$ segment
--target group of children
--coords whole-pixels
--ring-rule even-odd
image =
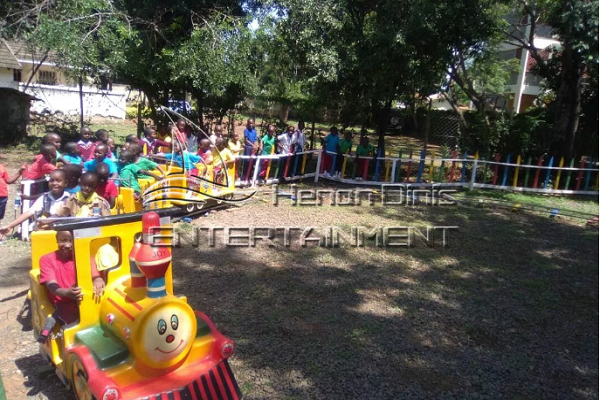
[[[287,155],[291,157],[292,166],[297,153],[305,151],[307,142],[303,130],[304,126],[302,122],[298,124],[298,129],[291,125],[282,133],[277,136],[275,125],[269,125],[265,134],[261,137],[257,134],[253,119],[248,119],[244,134],[244,156],[260,155],[265,156],[274,154]],[[337,127],[334,126],[329,129],[329,133],[321,142],[324,151],[322,157],[322,173],[328,177],[339,177],[343,162],[343,155],[352,155],[353,147],[353,133],[347,130],[341,139]],[[375,155],[375,147],[369,143],[369,138],[365,135],[361,135],[359,142],[354,154],[358,170],[363,171],[367,158]],[[258,176],[261,182],[267,177],[268,167],[272,162],[268,159],[263,159]],[[287,157],[278,157],[279,180],[284,172],[283,164],[287,162]],[[245,161],[244,170],[251,167],[251,163]],[[335,158],[335,166],[333,164]]]
[[[353,141],[352,133],[348,131],[344,132],[344,137],[340,138],[337,127],[331,127],[330,132],[323,140],[322,144],[324,151],[322,157],[322,170],[324,176],[329,177],[339,178],[343,163],[344,155],[352,155]],[[363,171],[368,158],[375,156],[375,147],[369,143],[369,138],[365,135],[361,135],[358,146],[356,148],[354,156],[358,171]],[[357,177],[357,181],[363,178]],[[332,164],[335,159],[335,165]]]
[[[171,127],[171,136],[166,133],[159,136],[154,128],[147,127],[141,140],[134,134],[127,136],[123,147],[118,150],[108,131],[101,129],[94,133],[87,127],[81,128],[79,141],[66,143],[61,149],[61,136],[55,133],[49,133],[43,137],[40,150],[31,163],[25,164],[12,177],[0,163],[0,223],[4,216],[8,198],[8,184],[16,182],[20,178],[34,180],[50,175],[49,192],[30,196],[23,196],[23,200],[34,200],[33,206],[9,224],[0,229],[0,238],[16,226],[35,215],[86,216],[107,215],[115,205],[118,192],[115,182],[120,186],[132,188],[137,200],[141,196],[140,178],[151,177],[160,181],[166,172],[149,156],[169,160],[193,175],[206,177],[209,165],[213,182],[225,183],[225,170],[233,172],[232,177],[246,179],[252,166],[251,156],[259,155],[266,156],[277,154],[293,157],[306,149],[306,138],[300,125],[300,129],[290,126],[277,136],[275,125],[269,125],[265,134],[261,138],[256,129],[254,119],[247,119],[243,140],[234,132],[228,137],[224,135],[222,126],[216,125],[210,137],[200,139],[182,119]],[[345,132],[341,139],[337,127],[331,127],[329,134],[323,140],[322,170],[323,175],[339,177],[344,155],[353,154],[353,140],[351,132]],[[362,171],[368,157],[374,156],[375,150],[366,136],[362,136],[355,152],[358,171]],[[263,159],[259,168],[258,180],[265,181],[272,160]],[[279,179],[284,173],[283,163],[290,157],[278,157]],[[242,153],[246,156],[241,164],[238,157]],[[197,143],[197,151],[189,146]]]
[[[124,146],[118,154],[113,141],[106,130],[98,130],[94,136],[88,127],[83,127],[80,132],[80,140],[76,142],[67,142],[61,150],[61,136],[55,133],[48,133],[42,139],[40,153],[35,156],[32,162],[24,164],[13,176],[9,175],[4,166],[0,164],[0,223],[4,216],[8,198],[8,185],[15,182],[20,178],[30,180],[41,180],[42,187],[48,175],[48,191],[19,196],[24,200],[31,200],[33,204],[14,220],[5,226],[0,226],[0,240],[14,228],[30,218],[36,216],[36,224],[33,229],[43,228],[43,220],[38,217],[58,216],[85,217],[110,215],[110,209],[114,208],[118,194],[117,184],[122,187],[129,187],[133,189],[136,198],[140,198],[141,190],[138,179],[148,177],[158,180],[162,179],[163,171],[156,163],[142,156],[143,151],[135,135],[129,135]],[[91,140],[93,135],[97,140]]]

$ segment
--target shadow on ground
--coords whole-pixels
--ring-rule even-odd
[[[46,365],[39,353],[18,359],[14,362],[25,378],[24,386],[28,388],[27,395],[38,398],[42,395],[49,400],[64,400],[72,398],[71,395],[55,374],[46,370],[43,371],[40,369]]]
[[[452,233],[451,247],[377,248],[367,258],[361,249],[263,249],[265,263],[248,256],[250,249],[226,248],[176,249],[176,292],[186,294],[190,303],[206,312],[224,332],[239,343],[233,368],[248,399],[429,398],[464,398],[471,395],[489,398],[598,398],[598,232],[534,215],[498,213],[493,211],[434,208],[396,211],[379,207],[357,210],[403,225],[425,220],[434,225],[458,225],[460,231]],[[266,262],[271,256],[284,260],[277,268]],[[339,268],[342,259],[348,266]]]

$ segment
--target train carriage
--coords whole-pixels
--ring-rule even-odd
[[[175,296],[173,292],[171,254],[168,239],[161,238],[156,232],[170,230],[170,218],[181,213],[179,208],[167,208],[145,213],[140,212],[99,218],[92,220],[71,220],[55,222],[53,231],[39,231],[32,234],[32,268],[30,274],[33,328],[37,338],[45,322],[55,311],[48,299],[46,287],[40,283],[39,261],[42,256],[56,250],[55,231],[66,230],[72,232],[77,281],[84,295],[79,305],[79,321],[65,326],[56,326],[40,349],[42,356],[56,368],[56,373],[67,386],[71,387],[78,399],[116,400],[137,399],[240,399],[242,396],[227,360],[235,352],[235,343],[220,333],[205,313],[192,309],[185,296]],[[93,295],[91,264],[106,248],[118,255],[109,265],[97,264],[106,282],[105,293],[100,297]]]

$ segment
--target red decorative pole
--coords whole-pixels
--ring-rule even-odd
[[[136,256],[138,252],[142,245],[142,242],[135,242],[129,255],[129,259],[131,280],[131,287],[134,288],[146,287],[146,279],[145,275],[141,272],[137,266],[136,261]]]
[[[172,258],[170,247],[161,247],[154,243],[154,234],[157,228],[160,228],[160,216],[155,212],[147,212],[142,216],[143,236],[143,241],[136,255],[136,265],[147,278],[147,296],[150,298],[158,298],[166,296],[166,290],[165,275]]]
[[[539,176],[541,169],[542,168],[537,168],[536,171],[535,178],[534,176],[533,188],[537,188],[538,184]],[[542,155],[539,159],[537,165],[539,167],[541,167],[543,163],[545,155]]]
[[[499,165],[497,164],[495,164],[494,169],[494,175],[492,181],[492,185],[496,185],[497,178]],[[501,156],[500,154],[496,154],[495,161],[496,163],[500,162]]]

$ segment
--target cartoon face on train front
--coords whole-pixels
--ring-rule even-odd
[[[167,368],[179,362],[188,354],[196,334],[197,323],[194,313],[189,305],[176,299],[155,305],[150,309],[138,328],[138,333],[135,338],[135,345],[139,351],[135,352],[143,363],[153,368]]]

